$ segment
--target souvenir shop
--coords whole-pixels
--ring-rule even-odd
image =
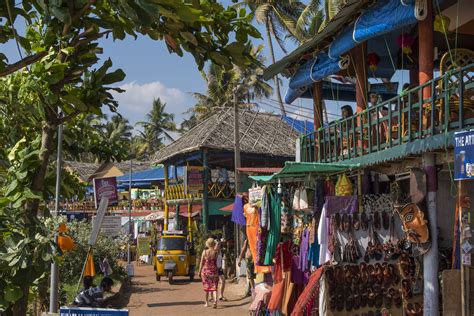
[[[423,315],[423,271],[422,256],[430,247],[430,238],[426,218],[424,214],[426,190],[423,186],[423,174],[414,169],[404,179],[386,178],[384,183],[377,183],[378,194],[373,194],[374,176],[364,175],[357,165],[302,163],[288,162],[280,172],[271,176],[257,176],[251,177],[255,182],[246,195],[237,197],[233,216],[235,221],[245,225],[246,237],[252,253],[256,276],[255,285],[249,310],[254,315]]]

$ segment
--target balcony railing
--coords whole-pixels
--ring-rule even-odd
[[[348,160],[384,150],[404,144],[442,134],[474,125],[474,63],[463,68],[458,68],[415,88],[403,92],[396,97],[371,107],[349,118],[336,121],[314,132],[302,137],[301,142],[301,161],[308,162],[316,161],[321,162],[335,162]],[[432,91],[430,98],[423,99],[423,93],[425,89]]]

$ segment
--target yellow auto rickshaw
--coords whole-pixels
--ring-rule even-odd
[[[194,281],[196,257],[192,248],[186,237],[182,235],[164,235],[159,237],[157,241],[156,258],[155,262],[156,266],[156,280],[160,281],[162,276],[167,276],[170,284],[173,282],[173,276],[189,276],[191,282]]]

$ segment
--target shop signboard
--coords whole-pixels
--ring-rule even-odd
[[[117,205],[118,201],[117,184],[116,177],[109,177],[107,178],[97,178],[93,180],[94,193],[96,208],[99,203],[100,199],[107,197],[109,202],[109,206],[113,205]]]
[[[101,232],[103,235],[112,237],[117,236],[120,234],[122,226],[121,223],[121,216],[104,216],[103,222],[102,225]]]
[[[457,180],[474,179],[474,130],[467,131],[458,132],[454,134],[454,179]]]
[[[203,189],[203,167],[197,166],[187,166],[186,169],[185,186],[186,190],[186,194],[197,194],[202,193]]]
[[[150,247],[151,237],[149,236],[145,236],[147,237],[137,237],[137,257],[138,257],[151,254],[150,253]]]

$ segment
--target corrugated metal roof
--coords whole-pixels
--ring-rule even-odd
[[[304,43],[292,52],[277,62],[271,65],[264,70],[263,76],[265,80],[269,80],[276,75],[284,71],[289,65],[299,61],[299,58],[303,55],[324,49],[340,31],[342,31],[343,27],[357,18],[357,13],[361,11],[364,7],[375,1],[373,0],[348,0],[344,6],[324,28],[310,40]]]

